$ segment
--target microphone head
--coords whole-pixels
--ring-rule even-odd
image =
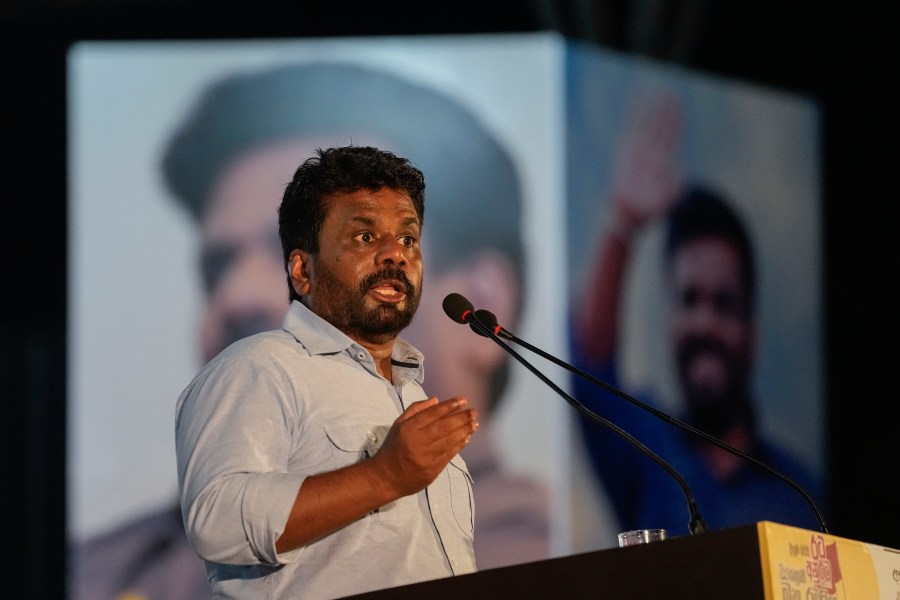
[[[479,309],[474,312],[475,317],[487,330],[496,331],[498,327],[497,317],[490,311],[483,309]],[[474,323],[469,323],[471,329],[476,333],[484,337],[488,337],[482,330],[476,327]]]
[[[474,307],[470,301],[460,294],[456,293],[450,293],[444,299],[442,303],[443,309],[447,315],[449,317],[456,322],[463,324],[467,322],[467,316],[470,317],[474,311]]]

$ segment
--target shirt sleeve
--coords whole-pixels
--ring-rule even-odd
[[[259,358],[236,356],[212,363],[195,378],[179,398],[176,419],[176,450],[182,511],[188,538],[198,555],[205,560],[225,564],[245,565],[262,563],[275,565],[290,558],[276,555],[275,542],[282,532],[304,476],[287,470],[295,418],[290,385],[274,366]]]

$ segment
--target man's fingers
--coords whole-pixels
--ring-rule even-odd
[[[439,403],[437,397],[431,397],[431,398],[413,403],[397,418],[397,422],[401,422],[407,420],[413,416]]]
[[[398,421],[403,421],[415,418],[417,428],[423,428],[447,416],[465,409],[468,405],[467,399],[460,397],[455,397],[440,403],[434,396],[428,400],[415,403],[408,408],[398,419]]]
[[[439,462],[446,463],[464,447],[473,433],[480,427],[477,420],[478,412],[475,408],[467,408],[468,403],[465,398],[458,397],[439,403],[435,397],[412,404],[396,421],[399,426],[396,430],[397,441],[402,440],[398,448],[406,448],[402,452],[410,463],[431,470]]]
[[[431,441],[427,444],[433,448],[445,448],[450,446],[458,449],[465,445],[465,440],[473,434],[480,427],[477,418],[477,412],[474,408],[448,415],[431,423],[420,431]]]

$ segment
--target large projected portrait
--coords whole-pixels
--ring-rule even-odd
[[[817,530],[825,507],[821,315],[820,196],[817,106],[808,100],[740,84],[657,68],[648,64],[615,62],[589,49],[569,55],[569,172],[570,340],[574,365],[650,407],[642,408],[582,376],[572,380],[575,397],[628,432],[671,465],[691,489],[686,493],[673,476],[639,450],[586,417],[577,426],[594,476],[608,496],[622,529],[663,528],[676,535],[690,534],[689,492],[711,530],[768,520]],[[739,452],[730,451],[688,428],[713,436]],[[667,421],[673,416],[687,428]]]
[[[73,265],[71,433],[70,458],[70,535],[73,540],[73,590],[78,597],[97,598],[132,591],[152,597],[196,597],[209,587],[202,565],[185,542],[177,500],[173,438],[175,400],[196,370],[232,342],[262,330],[280,328],[287,306],[286,277],[277,233],[276,208],[297,165],[319,147],[344,144],[374,145],[410,158],[425,173],[427,206],[422,248],[426,272],[419,312],[403,335],[426,355],[426,392],[444,398],[463,394],[480,409],[481,429],[462,454],[476,483],[475,552],[480,569],[537,560],[566,551],[566,516],[554,517],[556,479],[565,443],[563,408],[514,369],[501,348],[449,319],[440,307],[446,294],[457,292],[560,351],[564,347],[562,328],[531,314],[562,315],[561,284],[542,276],[541,286],[530,290],[532,274],[561,261],[562,253],[533,252],[527,242],[537,222],[544,236],[561,236],[545,224],[562,221],[552,213],[563,205],[554,170],[556,89],[534,94],[533,80],[552,80],[554,39],[523,38],[234,44],[89,43],[72,50],[71,63]]]

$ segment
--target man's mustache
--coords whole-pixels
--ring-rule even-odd
[[[691,361],[699,354],[713,354],[718,356],[731,365],[731,357],[730,353],[724,344],[720,341],[714,338],[696,337],[692,337],[685,340],[681,347],[680,355],[683,363]]]
[[[365,294],[370,288],[383,281],[398,281],[404,286],[403,292],[410,296],[416,297],[417,288],[408,278],[402,268],[394,266],[388,266],[364,278],[360,285],[360,290],[361,294]]]

